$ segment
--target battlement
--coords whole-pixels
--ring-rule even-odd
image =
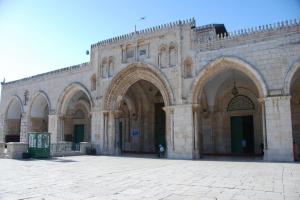
[[[233,31],[232,32],[213,35],[207,38],[206,42],[201,41],[198,37],[193,40],[194,47],[212,49],[222,48],[227,47],[233,45],[237,45],[241,44],[246,41],[253,39],[257,41],[261,38],[270,37],[282,34],[282,32],[291,30],[295,29],[297,31],[300,26],[300,19],[296,19],[292,20],[288,20],[272,24],[262,25],[255,27]],[[206,29],[214,25],[204,25],[206,26],[197,27],[196,30]]]
[[[87,68],[89,67],[89,63],[87,62],[85,63],[84,63],[67,67],[51,71],[28,77],[13,81],[7,82],[1,82],[1,85],[5,86],[15,84],[17,83],[26,81],[39,78],[60,74],[66,72],[75,71],[79,71],[85,68]]]
[[[104,46],[113,44],[127,40],[129,40],[133,38],[135,36],[139,37],[147,34],[151,34],[157,32],[166,30],[170,29],[184,25],[188,25],[192,27],[195,27],[195,19],[193,18],[185,20],[178,20],[178,21],[160,25],[148,28],[138,31],[126,34],[108,39],[100,41],[95,44],[92,44],[91,47],[92,48],[100,46]]]

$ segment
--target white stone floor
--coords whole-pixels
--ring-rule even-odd
[[[0,159],[0,199],[73,199],[144,199],[161,199],[165,200],[188,199],[214,199],[223,200],[231,199],[235,200],[252,199],[286,199],[300,199],[300,163],[270,163],[258,161],[220,160],[175,160],[129,157],[85,156],[75,156],[57,158],[49,160],[30,160],[26,161],[20,160]]]

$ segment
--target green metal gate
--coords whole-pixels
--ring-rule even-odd
[[[29,133],[28,134],[28,151],[31,157],[36,158],[49,158],[50,156],[50,133],[40,132],[31,132]]]

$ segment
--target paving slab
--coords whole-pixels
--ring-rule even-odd
[[[59,199],[138,199],[159,199],[163,200],[174,199],[213,199],[217,200],[266,199],[300,199],[300,163],[273,163],[256,160],[215,160],[211,159],[203,160],[174,160],[136,157],[92,156],[74,156],[70,157],[63,157],[46,160],[37,160],[33,159],[27,160],[0,159],[0,199],[42,199],[46,200]]]

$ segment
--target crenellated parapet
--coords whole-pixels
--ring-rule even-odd
[[[84,63],[67,67],[40,74],[32,76],[17,80],[8,82],[1,82],[1,85],[4,87],[11,85],[17,84],[20,83],[27,81],[40,79],[44,79],[50,77],[55,76],[59,74],[73,72],[84,70],[89,68],[90,67],[89,62],[85,62],[87,63]]]
[[[192,43],[194,48],[198,48],[202,50],[211,50],[229,47],[243,44],[248,42],[252,40],[255,41],[260,41],[266,38],[270,38],[280,36],[286,32],[287,33],[300,32],[300,19],[295,19],[293,20],[288,20],[272,24],[268,24],[250,28],[237,30],[232,32],[211,35],[204,41],[197,37],[195,37]],[[212,28],[214,25],[207,25],[201,26],[196,28],[195,31],[200,31],[203,29]]]
[[[186,26],[195,27],[195,19],[193,18],[185,20],[178,20],[178,21],[160,25],[153,27],[126,34],[108,39],[100,41],[95,44],[92,44],[91,47],[92,48],[100,46],[105,46],[133,39],[135,37],[143,37],[143,36],[155,33],[172,29],[182,26]]]

